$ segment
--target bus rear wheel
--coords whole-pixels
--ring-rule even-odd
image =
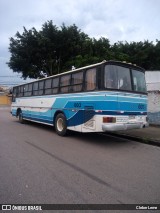
[[[67,133],[67,124],[65,115],[61,113],[60,113],[56,116],[55,121],[55,129],[58,135],[63,136],[65,136]]]

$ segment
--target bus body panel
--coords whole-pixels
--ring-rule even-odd
[[[136,94],[120,92],[100,91],[95,92],[72,94],[68,94],[59,96],[55,95],[39,97],[31,97],[17,98],[15,103],[12,104],[12,115],[16,116],[16,112],[19,107],[22,111],[23,115],[23,119],[29,120],[50,125],[54,125],[54,116],[57,111],[63,112],[66,117],[67,121],[67,128],[73,130],[83,132],[96,132],[107,131],[107,129],[105,130],[104,126],[109,125],[109,130],[113,131],[117,129],[111,128],[111,125],[118,125],[130,123],[133,126],[134,123],[138,123],[139,127],[147,126],[146,122],[147,110],[147,96],[145,95]],[[103,117],[116,117],[116,124],[103,124]],[[122,131],[123,130],[127,127],[122,127]],[[121,130],[121,128],[117,127],[118,130]]]

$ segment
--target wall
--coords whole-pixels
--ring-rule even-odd
[[[0,95],[0,105],[11,105],[11,102],[10,97],[6,96],[8,95],[2,94],[4,95]]]
[[[155,124],[160,125],[160,91],[148,91],[148,113],[149,123],[151,124]]]

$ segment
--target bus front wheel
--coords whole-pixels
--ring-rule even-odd
[[[58,135],[63,136],[65,136],[67,133],[67,125],[66,118],[64,114],[61,113],[57,115],[55,121],[55,129]]]

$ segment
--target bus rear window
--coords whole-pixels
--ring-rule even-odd
[[[136,70],[132,70],[133,81],[133,85],[134,91],[142,92],[146,92],[146,87],[145,78],[145,74],[143,72]]]
[[[121,67],[122,66],[110,65],[106,65],[105,67],[104,84],[105,88],[114,89],[125,90],[130,91],[128,90],[132,90],[131,79],[130,72],[129,68]]]

